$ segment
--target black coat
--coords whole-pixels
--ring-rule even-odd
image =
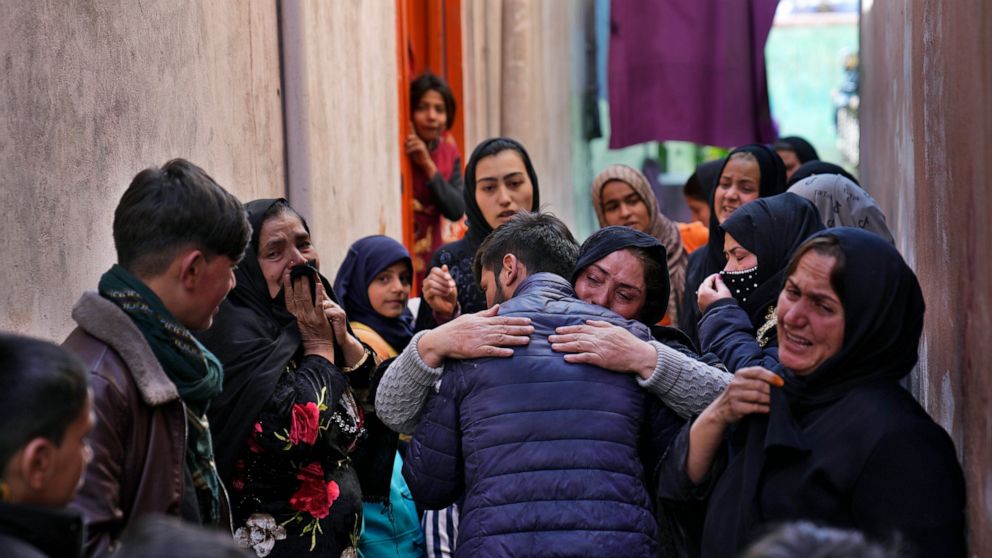
[[[6,558],[74,558],[83,556],[84,529],[82,517],[75,513],[58,510],[5,502],[0,502],[0,554]]]
[[[918,280],[895,249],[882,238],[870,232],[842,227],[819,232],[813,237],[830,237],[842,254],[845,263],[837,292],[844,309],[844,345],[808,374],[797,375],[784,368],[775,368],[785,381],[783,388],[772,388],[769,414],[747,416],[733,432],[705,482],[693,487],[684,469],[688,447],[688,428],[679,435],[659,469],[659,498],[682,501],[709,496],[702,541],[702,556],[735,556],[768,528],[785,521],[806,520],[862,530],[870,536],[886,538],[898,533],[921,556],[961,556],[964,552],[965,488],[963,474],[949,436],[898,383],[915,366],[925,305]]]
[[[702,539],[702,557],[734,556],[775,524],[805,519],[838,527],[862,530],[872,537],[888,540],[897,533],[921,556],[962,556],[964,552],[965,483],[951,440],[910,395],[895,383],[858,389],[836,403],[796,417],[804,449],[778,448],[767,452],[763,477],[756,495],[758,514],[748,520],[749,529],[734,536],[740,510],[735,505],[743,488],[747,460],[732,458],[709,497]],[[667,460],[659,472],[662,499],[678,498],[675,491],[687,489],[684,467],[687,444],[687,428],[677,439],[670,452],[682,458]],[[728,454],[738,456],[747,437],[768,425],[762,416],[744,421],[732,437]]]

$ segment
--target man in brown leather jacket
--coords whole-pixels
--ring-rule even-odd
[[[100,280],[98,290],[84,293],[71,313],[78,326],[62,345],[83,360],[90,373],[96,422],[91,438],[93,457],[85,472],[85,482],[72,505],[84,513],[88,532],[86,555],[99,555],[113,551],[123,530],[138,517],[152,513],[178,516],[195,523],[231,529],[226,493],[217,475],[206,413],[211,398],[220,392],[223,377],[220,363],[189,332],[208,328],[222,300],[235,283],[233,272],[249,241],[250,229],[242,204],[192,163],[179,159],[139,172],[125,192],[114,214],[113,233],[118,261]]]

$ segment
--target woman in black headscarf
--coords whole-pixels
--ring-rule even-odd
[[[754,200],[782,193],[786,190],[784,164],[774,150],[764,145],[753,144],[734,149],[725,160],[710,199],[709,237],[706,245],[691,254],[687,267],[685,293],[680,310],[680,328],[698,345],[698,321],[700,313],[697,303],[697,290],[705,278],[723,269],[726,263],[723,253],[724,247],[723,233],[719,225],[728,218],[733,211]]]
[[[212,327],[199,337],[224,364],[224,389],[209,411],[219,472],[230,492],[236,539],[260,556],[297,556],[309,553],[332,556],[353,552],[362,522],[362,489],[352,459],[356,444],[365,431],[365,417],[350,384],[362,385],[376,365],[376,358],[354,336],[327,280],[318,272],[319,257],[312,244],[307,223],[282,199],[257,200],[246,205],[253,230],[250,248],[235,273],[237,284],[221,307]],[[311,296],[311,278],[290,279],[290,269],[304,264],[316,280]],[[388,473],[383,481],[382,497],[388,495]],[[382,458],[391,463],[395,445]]]
[[[640,385],[658,396],[670,408],[684,418],[696,415],[718,395],[730,380],[730,374],[719,367],[719,360],[713,355],[699,356],[684,333],[673,327],[655,325],[667,310],[669,282],[665,249],[655,237],[628,227],[611,226],[598,230],[583,243],[572,278],[577,297],[589,303],[606,307],[625,318],[640,321],[651,329],[655,341],[648,343],[638,339],[622,328],[602,323],[562,327],[550,339],[553,350],[569,354],[565,359],[574,362],[590,362],[612,371],[637,374]]]
[[[504,137],[486,139],[475,148],[466,166],[464,196],[468,229],[464,238],[441,247],[432,256],[429,275],[424,282],[421,307],[418,312],[416,330],[429,329],[459,314],[478,312],[486,308],[485,297],[475,280],[472,269],[472,261],[483,240],[495,229],[519,211],[537,211],[540,206],[538,179],[526,149],[517,141]]]
[[[813,146],[808,141],[801,137],[797,136],[786,136],[778,139],[773,146],[776,152],[782,159],[785,165],[787,180],[803,164],[813,161],[818,161],[819,157],[817,152]]]
[[[716,354],[731,372],[752,365],[774,366],[777,362],[773,348],[777,346],[775,308],[787,266],[793,254],[806,239],[824,228],[816,207],[806,199],[791,193],[756,200],[733,213],[721,226],[725,234],[725,252],[728,261],[724,270],[707,278],[699,287],[699,305],[703,313],[698,325],[702,350]]]
[[[917,278],[894,248],[872,232],[849,228],[833,228],[818,233],[799,248],[790,263],[777,307],[780,366],[772,371],[757,367],[739,371],[725,392],[677,437],[657,473],[661,499],[709,498],[701,556],[734,556],[772,524],[802,518],[833,526],[859,529],[874,537],[899,537],[920,556],[964,556],[964,479],[951,438],[898,382],[916,366],[925,304]]]

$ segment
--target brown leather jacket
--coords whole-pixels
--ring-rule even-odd
[[[164,514],[192,519],[186,511],[196,509],[195,493],[186,483],[188,476],[185,469],[186,411],[175,386],[165,373],[139,329],[123,311],[94,291],[87,291],[73,308],[72,316],[78,326],[63,343],[64,347],[81,359],[90,372],[96,421],[90,437],[93,459],[86,468],[84,484],[71,505],[85,515],[88,533],[86,552],[87,556],[102,555],[113,551],[124,529],[134,520],[145,514]],[[230,529],[227,495],[222,491],[222,512]]]

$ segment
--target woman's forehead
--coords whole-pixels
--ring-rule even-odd
[[[644,287],[644,266],[640,259],[628,249],[620,249],[609,254],[592,264],[601,271],[615,278],[619,281],[630,284],[631,286]]]

